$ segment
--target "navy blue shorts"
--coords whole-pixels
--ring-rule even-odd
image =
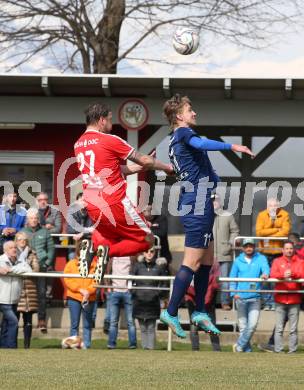
[[[185,235],[185,246],[192,248],[198,248],[205,249],[209,247],[210,241],[213,241],[213,226],[215,217],[212,199],[208,196],[203,207],[199,210],[197,206],[195,209],[195,200],[189,196],[181,198],[180,207],[192,205],[193,206],[191,212],[185,215],[180,217],[182,223],[184,227]]]

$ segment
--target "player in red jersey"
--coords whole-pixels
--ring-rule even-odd
[[[153,243],[153,236],[142,214],[137,211],[126,195],[127,184],[124,176],[144,170],[162,170],[170,175],[173,171],[172,166],[161,162],[150,156],[141,154],[121,138],[110,134],[112,129],[112,112],[108,106],[98,103],[89,106],[85,111],[87,128],[75,144],[74,148],[79,170],[82,174],[84,198],[87,204],[87,208],[90,218],[94,221],[97,233],[93,236],[94,247],[98,247],[97,253],[98,259],[95,275],[96,281],[100,282],[103,277],[108,257],[120,257],[133,255],[147,250]],[[80,273],[86,277],[88,270],[88,259],[93,252],[92,245],[88,240],[84,240],[80,253]],[[135,164],[127,166],[125,160],[132,160]]]

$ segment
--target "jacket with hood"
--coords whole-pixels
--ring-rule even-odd
[[[245,253],[241,253],[234,261],[230,273],[229,278],[259,278],[263,274],[269,276],[270,271],[267,259],[265,256],[257,252],[255,252],[249,264],[245,258]],[[261,282],[230,282],[230,290],[261,290]],[[229,294],[232,296],[237,295],[243,299],[256,298],[260,298],[261,294],[258,292],[240,292],[236,291]]]

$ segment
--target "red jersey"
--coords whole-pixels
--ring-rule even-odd
[[[74,149],[78,164],[78,167],[82,175],[84,195],[85,201],[99,208],[106,207],[117,203],[126,197],[126,181],[121,171],[121,166],[135,149],[119,137],[114,135],[99,132],[95,130],[86,130],[74,145]]]

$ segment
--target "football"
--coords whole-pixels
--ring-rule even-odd
[[[84,345],[81,337],[79,336],[70,336],[62,340],[61,344],[63,349],[79,349],[83,348],[83,344]]]
[[[176,51],[180,54],[184,55],[188,55],[193,53],[197,50],[199,43],[199,37],[198,32],[190,28],[184,28],[186,27],[182,28],[178,28],[175,32],[173,38],[173,46]]]

